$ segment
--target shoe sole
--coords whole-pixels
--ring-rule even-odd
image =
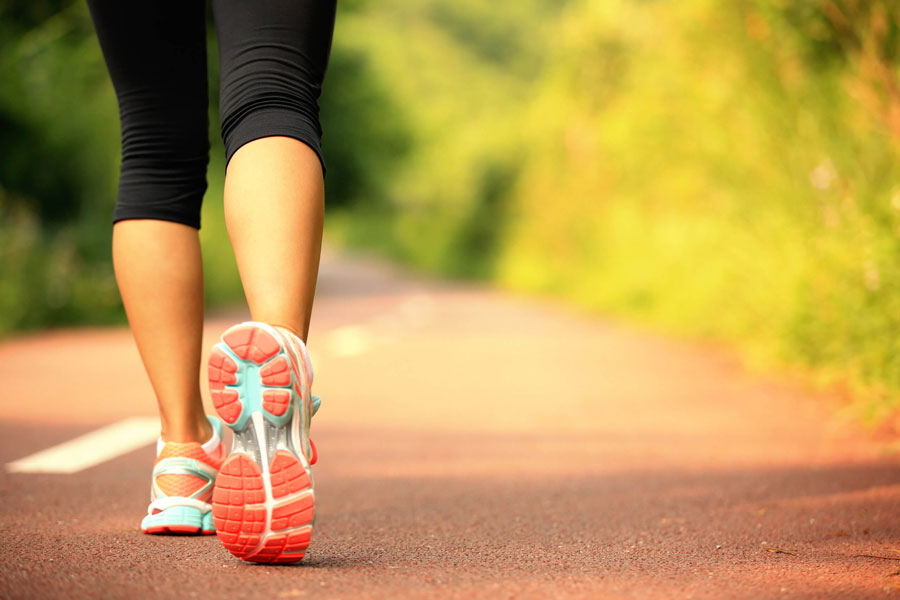
[[[212,401],[220,417],[235,433],[231,453],[219,470],[212,496],[212,513],[217,536],[229,552],[245,561],[261,563],[295,563],[303,559],[311,537],[315,514],[315,498],[309,461],[301,449],[308,438],[308,427],[311,409],[307,374],[299,371],[304,365],[292,365],[292,357],[273,328],[260,323],[242,323],[227,330],[212,351],[209,361],[209,381]],[[292,371],[305,381],[293,381]]]

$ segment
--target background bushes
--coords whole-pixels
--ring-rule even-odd
[[[900,359],[895,349],[900,327],[900,166],[900,89],[898,68],[900,7],[895,0],[738,0],[726,3],[709,0],[525,0],[510,4],[468,0],[342,0],[322,109],[324,148],[329,166],[327,234],[332,243],[374,249],[419,269],[489,280],[513,289],[563,297],[591,310],[612,313],[679,334],[727,340],[758,365],[797,368],[823,383],[847,385],[865,414],[876,420],[892,413],[900,384]],[[108,259],[109,217],[114,196],[118,146],[115,104],[85,9],[81,2],[11,2],[0,12],[0,278],[0,331],[71,323],[122,320]],[[235,302],[241,295],[221,217],[222,149],[214,147],[203,231],[209,303]],[[215,61],[214,35],[210,35],[210,61]],[[217,123],[214,93],[210,121]]]

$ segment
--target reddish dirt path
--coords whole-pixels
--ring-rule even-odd
[[[316,471],[319,515],[308,561],[298,567],[251,566],[232,559],[214,538],[146,537],[136,529],[148,498],[150,446],[74,475],[0,475],[0,597],[51,597],[488,598],[761,598],[884,597],[900,591],[900,470],[882,446],[834,420],[835,403],[747,373],[718,351],[663,339],[547,305],[488,292],[414,280],[378,266],[330,258],[323,266],[311,344],[323,408],[313,428],[320,456]],[[153,401],[127,330],[109,329],[42,333],[0,342],[0,459],[5,463],[129,415],[153,413]],[[206,349],[226,326],[244,314],[210,319]]]

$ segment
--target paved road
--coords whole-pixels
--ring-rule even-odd
[[[325,400],[313,430],[321,458],[316,470],[319,516],[308,561],[297,567],[256,566],[237,562],[212,538],[142,536],[137,527],[146,503],[153,450],[150,445],[73,475],[0,473],[0,596],[17,598],[256,597],[279,598],[767,598],[882,597],[900,592],[900,472],[884,441],[872,440],[835,419],[835,401],[746,373],[721,350],[672,341],[542,302],[516,299],[494,292],[418,280],[380,266],[331,256],[323,266],[311,340],[318,392]],[[0,461],[6,463],[130,416],[153,415],[153,400],[127,330],[95,329],[43,333],[0,342]],[[243,314],[210,318],[206,350],[224,328]]]

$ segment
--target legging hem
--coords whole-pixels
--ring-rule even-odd
[[[190,226],[200,231],[201,225],[200,218],[190,218],[180,214],[157,212],[149,214],[144,210],[142,211],[135,211],[134,214],[130,214],[126,211],[115,211],[112,221],[113,225],[121,221],[128,220],[152,220],[172,222]]]
[[[236,151],[249,142],[268,137],[287,137],[295,139],[310,147],[316,155],[320,163],[324,178],[326,171],[325,163],[320,144],[320,136],[314,125],[310,123],[297,112],[285,109],[263,109],[251,113],[238,124],[234,128],[226,137],[226,169]]]

